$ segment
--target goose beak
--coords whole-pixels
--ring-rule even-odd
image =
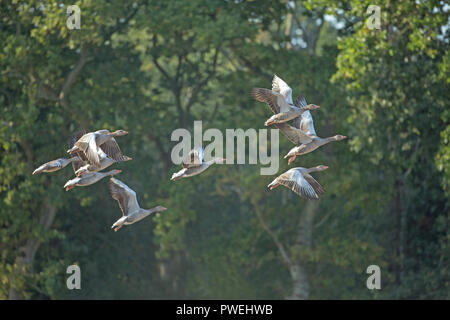
[[[323,165],[324,169],[328,169],[329,167],[325,165],[324,166]]]
[[[168,208],[162,207],[162,211],[168,210],[166,209]]]
[[[319,109],[320,107],[321,106],[314,105],[314,109]]]
[[[343,139],[346,139],[347,137],[348,136],[343,136]]]

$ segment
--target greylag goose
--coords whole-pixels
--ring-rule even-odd
[[[151,214],[157,212],[161,212],[166,210],[166,208],[162,206],[158,206],[148,210],[141,208],[138,203],[135,191],[134,191],[121,181],[112,177],[110,180],[110,188],[111,194],[113,199],[117,200],[117,201],[122,212],[122,217],[115,222],[112,226],[114,229],[114,231],[118,231],[123,225],[127,225],[132,224],[141,220]]]
[[[80,160],[79,157],[75,156],[76,157],[66,158],[60,158],[46,163],[40,166],[35,170],[33,171],[32,175],[39,174],[45,172],[52,172],[57,171],[65,167],[70,163],[72,163]]]
[[[83,152],[91,165],[100,166],[100,159],[98,151],[98,147],[106,143],[107,144],[107,148],[111,149],[111,155],[105,152],[114,159],[119,161],[121,156],[123,156],[118,147],[117,143],[114,139],[114,137],[128,134],[128,132],[123,130],[119,130],[112,132],[104,129],[93,132],[90,132],[85,134],[75,142],[73,147],[66,151],[71,154],[78,152]],[[117,150],[117,148],[119,152],[117,154],[118,160],[113,156]]]
[[[207,169],[213,164],[220,164],[225,162],[225,158],[217,158],[209,161],[203,162],[204,154],[204,149],[201,147],[197,147],[190,151],[188,155],[183,159],[183,169],[177,172],[172,175],[171,180],[174,181],[187,177],[195,176],[201,173]]]
[[[101,145],[98,150],[100,161],[100,165],[98,166],[91,164],[87,163],[80,167],[75,171],[75,175],[78,176],[91,172],[97,172],[103,170],[108,167],[117,162],[121,162],[128,161],[132,160],[132,158],[127,156],[122,156],[120,161],[118,161],[110,157],[103,151],[104,145]]]
[[[272,81],[272,90],[261,88],[252,88],[252,96],[258,101],[267,103],[271,109],[275,114],[266,121],[265,124],[267,126],[278,123],[283,123],[298,117],[307,110],[319,109],[319,106],[312,104],[303,106],[295,105],[293,104],[292,95],[292,89],[280,78],[275,74]]]
[[[309,174],[312,172],[327,170],[328,166],[320,165],[315,167],[309,168],[305,168],[301,167],[293,168],[280,175],[267,186],[271,190],[281,185],[282,185],[290,189],[299,195],[304,197],[308,199],[318,199],[325,191],[321,185]]]
[[[305,111],[301,116],[301,117],[294,120],[294,127],[286,124],[278,124],[277,126],[281,131],[281,132],[287,136],[290,141],[297,145],[293,148],[292,148],[284,158],[288,158],[289,156],[288,164],[295,160],[297,155],[303,155],[309,153],[330,142],[343,140],[348,137],[341,135],[337,135],[325,138],[318,137],[314,128],[313,120],[310,111]],[[302,97],[296,100],[296,104],[303,106],[307,105],[304,97]]]
[[[113,176],[121,172],[121,170],[116,169],[106,172],[96,172],[86,173],[80,176],[70,180],[65,183],[64,187],[67,191],[78,186],[86,186],[91,185],[108,176]]]
[[[123,155],[114,137],[107,141],[102,144],[97,148],[97,152],[99,157],[100,164],[96,165],[91,163],[86,156],[85,153],[75,147],[75,143],[83,136],[85,135],[85,132],[80,132],[72,137],[69,144],[69,150],[73,150],[71,154],[75,154],[81,159],[72,163],[76,176],[79,176],[86,173],[91,172],[95,172],[103,170],[108,167],[114,163],[132,160],[130,157]]]

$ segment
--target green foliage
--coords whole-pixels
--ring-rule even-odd
[[[0,169],[0,300],[13,296],[29,299],[162,299],[167,298],[282,299],[290,296],[297,285],[292,266],[303,266],[309,281],[309,299],[448,298],[449,252],[448,220],[450,180],[449,63],[447,12],[442,2],[380,1],[382,30],[369,30],[364,24],[369,1],[231,1],[209,0],[177,1],[82,1],[75,2],[81,9],[81,30],[69,30],[66,26],[66,3],[51,1],[0,2]],[[268,192],[264,190],[274,177],[260,175],[260,165],[219,165],[194,178],[171,182],[168,177],[177,170],[170,160],[172,130],[182,127],[192,130],[193,120],[203,120],[203,128],[261,128],[271,113],[266,106],[251,99],[251,87],[269,87],[274,72],[293,86],[294,96],[305,94],[307,101],[322,106],[313,115],[318,136],[348,135],[348,141],[332,143],[296,160],[295,166],[329,165],[330,169],[314,175],[327,191],[321,200],[312,204],[283,188]],[[109,194],[106,179],[94,185],[65,192],[62,186],[73,174],[70,166],[54,174],[30,175],[38,165],[65,155],[69,136],[80,129],[126,129],[131,134],[118,138],[123,152],[134,160],[114,166],[124,171],[117,177],[135,189],[142,208],[163,204],[168,210],[114,233],[109,227],[122,213]],[[366,288],[366,268],[373,263],[382,269],[382,290],[373,293]],[[66,290],[66,267],[78,263],[82,272],[81,290]],[[280,134],[280,174],[289,168],[283,156],[293,145]]]

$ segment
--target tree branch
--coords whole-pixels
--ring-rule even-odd
[[[263,228],[269,235],[270,236],[277,247],[284,261],[287,265],[290,269],[291,268],[293,264],[283,245],[280,241],[278,237],[270,228],[265,222],[262,217],[261,211],[259,207],[256,203],[256,202],[252,200],[251,202],[255,210],[259,222]]]
[[[74,83],[77,77],[87,62],[92,61],[92,57],[88,57],[86,46],[81,45],[80,56],[78,61],[75,66],[70,72],[67,77],[63,85],[59,94],[59,99],[61,103],[65,108],[69,108],[69,104],[68,97]]]

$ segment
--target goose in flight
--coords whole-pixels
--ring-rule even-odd
[[[269,191],[281,185],[285,186],[304,198],[313,200],[318,198],[326,192],[321,185],[309,174],[312,172],[323,171],[329,168],[324,165],[320,165],[315,167],[309,168],[297,167],[289,170],[279,176],[268,185]]]
[[[75,156],[74,157],[68,158],[60,158],[43,164],[33,171],[33,175],[42,173],[44,172],[48,173],[49,172],[54,172],[59,170],[65,167],[69,164],[80,160],[79,157]]]
[[[157,212],[161,212],[166,210],[166,208],[162,206],[158,206],[148,210],[140,207],[137,200],[136,193],[123,182],[114,178],[110,178],[110,191],[113,199],[117,200],[117,201],[122,212],[122,217],[115,222],[112,226],[114,229],[114,231],[118,231],[123,225],[127,225],[132,224],[141,220],[151,214]]]
[[[79,176],[89,172],[97,172],[103,170],[108,167],[117,162],[120,162],[132,160],[132,158],[127,156],[123,155],[115,139],[111,137],[111,139],[102,144],[97,148],[97,152],[99,157],[100,165],[91,164],[88,159],[84,153],[80,150],[71,152],[78,156],[79,160],[72,163],[76,176]],[[71,138],[69,145],[69,149],[75,149],[74,146],[77,140],[78,140],[85,134],[82,132],[80,132]]]
[[[225,162],[225,158],[219,158],[213,159],[209,161],[203,162],[204,154],[204,149],[201,147],[196,147],[188,153],[188,155],[183,159],[182,163],[183,169],[177,172],[172,175],[171,180],[174,181],[187,177],[195,176],[201,173],[207,169],[213,164],[220,164]]]
[[[111,132],[105,129],[87,133],[81,136],[67,152],[71,154],[78,152],[83,152],[90,164],[96,166],[100,166],[100,159],[98,150],[100,146],[106,144],[105,148],[110,149],[111,153],[105,152],[115,160],[120,161],[123,156],[114,138],[114,137],[128,134],[128,132],[123,130],[119,130]]]
[[[258,101],[267,103],[273,112],[275,114],[265,122],[265,126],[289,121],[298,117],[307,110],[314,110],[319,108],[319,106],[313,104],[302,106],[294,105],[292,99],[292,89],[280,78],[275,74],[272,83],[272,90],[263,88],[252,88],[252,96]]]
[[[343,140],[348,137],[341,135],[337,135],[325,138],[318,137],[314,128],[313,120],[310,111],[306,111],[299,118],[294,119],[294,127],[286,124],[278,124],[277,126],[283,134],[285,134],[288,139],[296,145],[296,147],[292,148],[284,158],[289,158],[288,164],[292,163],[295,159],[297,155],[303,155],[309,153],[330,142]],[[304,97],[297,99],[296,104],[303,106],[307,105]]]
[[[64,186],[67,192],[68,191],[78,186],[86,186],[91,185],[108,176],[113,176],[121,172],[121,170],[116,169],[106,172],[94,172],[86,173],[78,177],[76,177],[66,182]]]
[[[97,166],[89,163],[87,160],[83,162],[84,165],[78,167],[75,171],[76,177],[90,172],[97,172],[103,170],[108,167],[117,162],[123,162],[132,160],[132,158],[124,155],[119,156],[115,155],[111,155],[110,151],[104,146],[107,144],[115,144],[119,153],[120,150],[116,142],[111,140],[105,143],[98,148],[98,153],[100,161],[100,165]],[[121,160],[114,160],[119,159]]]

